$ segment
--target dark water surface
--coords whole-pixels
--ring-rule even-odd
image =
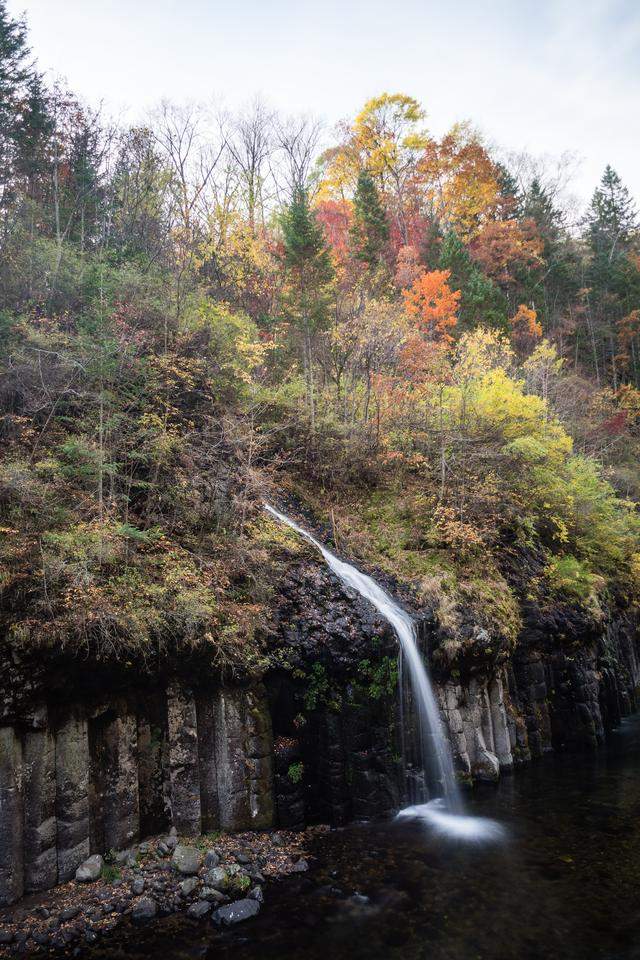
[[[227,933],[218,933],[209,921],[197,923],[173,917],[127,933],[86,953],[92,957],[201,957],[210,960],[361,960],[491,960],[640,958],[640,718],[628,719],[594,757],[552,757],[504,779],[497,788],[478,789],[468,800],[469,814],[497,819],[508,831],[502,844],[472,845],[437,837],[420,823],[406,822],[356,826],[326,834],[317,841],[311,873],[265,887],[265,903],[260,917]]]

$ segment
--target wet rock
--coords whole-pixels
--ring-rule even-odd
[[[98,854],[94,854],[87,859],[77,868],[75,876],[76,882],[85,883],[93,882],[99,879],[104,865],[104,861],[102,856]]]
[[[191,875],[197,873],[202,863],[202,856],[199,850],[193,847],[178,845],[173,852],[172,863],[179,873],[186,875]]]
[[[296,873],[301,873],[309,871],[309,865],[306,860],[301,858],[294,863],[291,869],[291,872]]]
[[[263,891],[261,886],[257,885],[251,889],[247,895],[247,899],[251,899],[261,904],[264,902],[264,896]]]
[[[230,878],[226,869],[221,867],[216,867],[205,874],[204,879],[204,883],[208,886],[224,893],[228,888],[230,884]]]
[[[222,904],[228,902],[228,897],[219,891],[211,887],[204,887],[198,892],[199,899],[206,900],[219,904]]]
[[[189,907],[187,911],[187,916],[193,919],[200,919],[207,915],[213,907],[207,900],[198,900]]]
[[[131,915],[133,920],[136,922],[152,919],[156,916],[158,908],[156,901],[150,897],[143,897],[134,904]]]
[[[179,888],[181,897],[185,898],[191,896],[199,886],[199,881],[197,877],[193,876],[186,879],[181,883]]]
[[[500,776],[500,764],[496,755],[490,751],[485,749],[479,751],[475,761],[472,767],[473,776],[478,780],[492,782],[497,782]]]
[[[220,926],[228,926],[237,924],[253,917],[259,913],[260,905],[257,900],[245,898],[219,908],[213,913],[213,922]]]

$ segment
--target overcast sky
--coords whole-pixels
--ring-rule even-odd
[[[42,69],[64,76],[75,91],[94,103],[102,100],[110,111],[134,121],[161,98],[206,100],[214,95],[231,109],[258,93],[283,112],[311,111],[331,123],[354,114],[366,99],[383,91],[409,93],[425,104],[432,132],[441,133],[456,120],[471,119],[491,141],[506,150],[558,155],[571,150],[582,159],[573,188],[583,199],[589,197],[607,162],[612,164],[640,202],[640,0],[337,0],[7,0],[11,13],[27,13],[33,50]]]

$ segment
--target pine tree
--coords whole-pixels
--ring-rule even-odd
[[[34,71],[28,61],[30,51],[27,42],[27,29],[24,21],[11,18],[7,10],[6,0],[0,0],[0,204],[6,206],[12,178],[16,139],[20,128],[21,118],[21,103],[29,83],[34,76]]]
[[[518,218],[521,212],[522,198],[520,189],[516,180],[505,165],[501,163],[496,163],[496,169],[499,194],[498,206],[500,219],[508,220]]]
[[[354,219],[351,231],[351,235],[356,257],[366,263],[372,271],[380,265],[383,253],[389,237],[389,230],[385,212],[373,179],[368,171],[365,169],[360,171],[354,196]]]
[[[455,231],[450,231],[442,241],[437,268],[450,270],[450,284],[453,289],[459,289],[462,293],[458,318],[458,326],[460,330],[472,329],[479,325],[507,329],[507,303],[505,297],[495,283],[483,274],[473,261],[466,247]]]
[[[328,316],[329,286],[333,276],[333,268],[330,255],[323,232],[310,207],[307,191],[303,188],[296,188],[291,202],[281,217],[284,250],[283,259],[289,282],[286,300],[289,313],[302,332],[303,348],[303,361],[312,434],[315,430],[315,404],[313,370],[313,342],[316,331],[321,328]]]
[[[533,178],[523,203],[522,209],[523,217],[531,219],[535,222],[542,237],[546,240],[552,240],[557,238],[563,219],[562,213],[555,207],[551,198],[546,190],[537,178]]]
[[[595,191],[586,217],[587,237],[595,257],[605,256],[610,263],[618,255],[625,252],[637,221],[633,200],[620,178],[610,165],[607,165],[599,186]]]

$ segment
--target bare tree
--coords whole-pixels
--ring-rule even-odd
[[[255,98],[247,108],[231,122],[231,135],[228,142],[229,152],[238,170],[250,229],[254,234],[258,220],[263,226],[265,217],[265,204],[271,197],[265,194],[265,187],[270,175],[268,164],[275,147],[275,115],[259,98]]]
[[[312,167],[318,155],[320,140],[323,128],[321,121],[308,115],[302,115],[297,117],[291,117],[279,122],[276,129],[276,136],[279,149],[278,165],[274,172],[280,201],[290,199],[298,189],[310,187]]]

